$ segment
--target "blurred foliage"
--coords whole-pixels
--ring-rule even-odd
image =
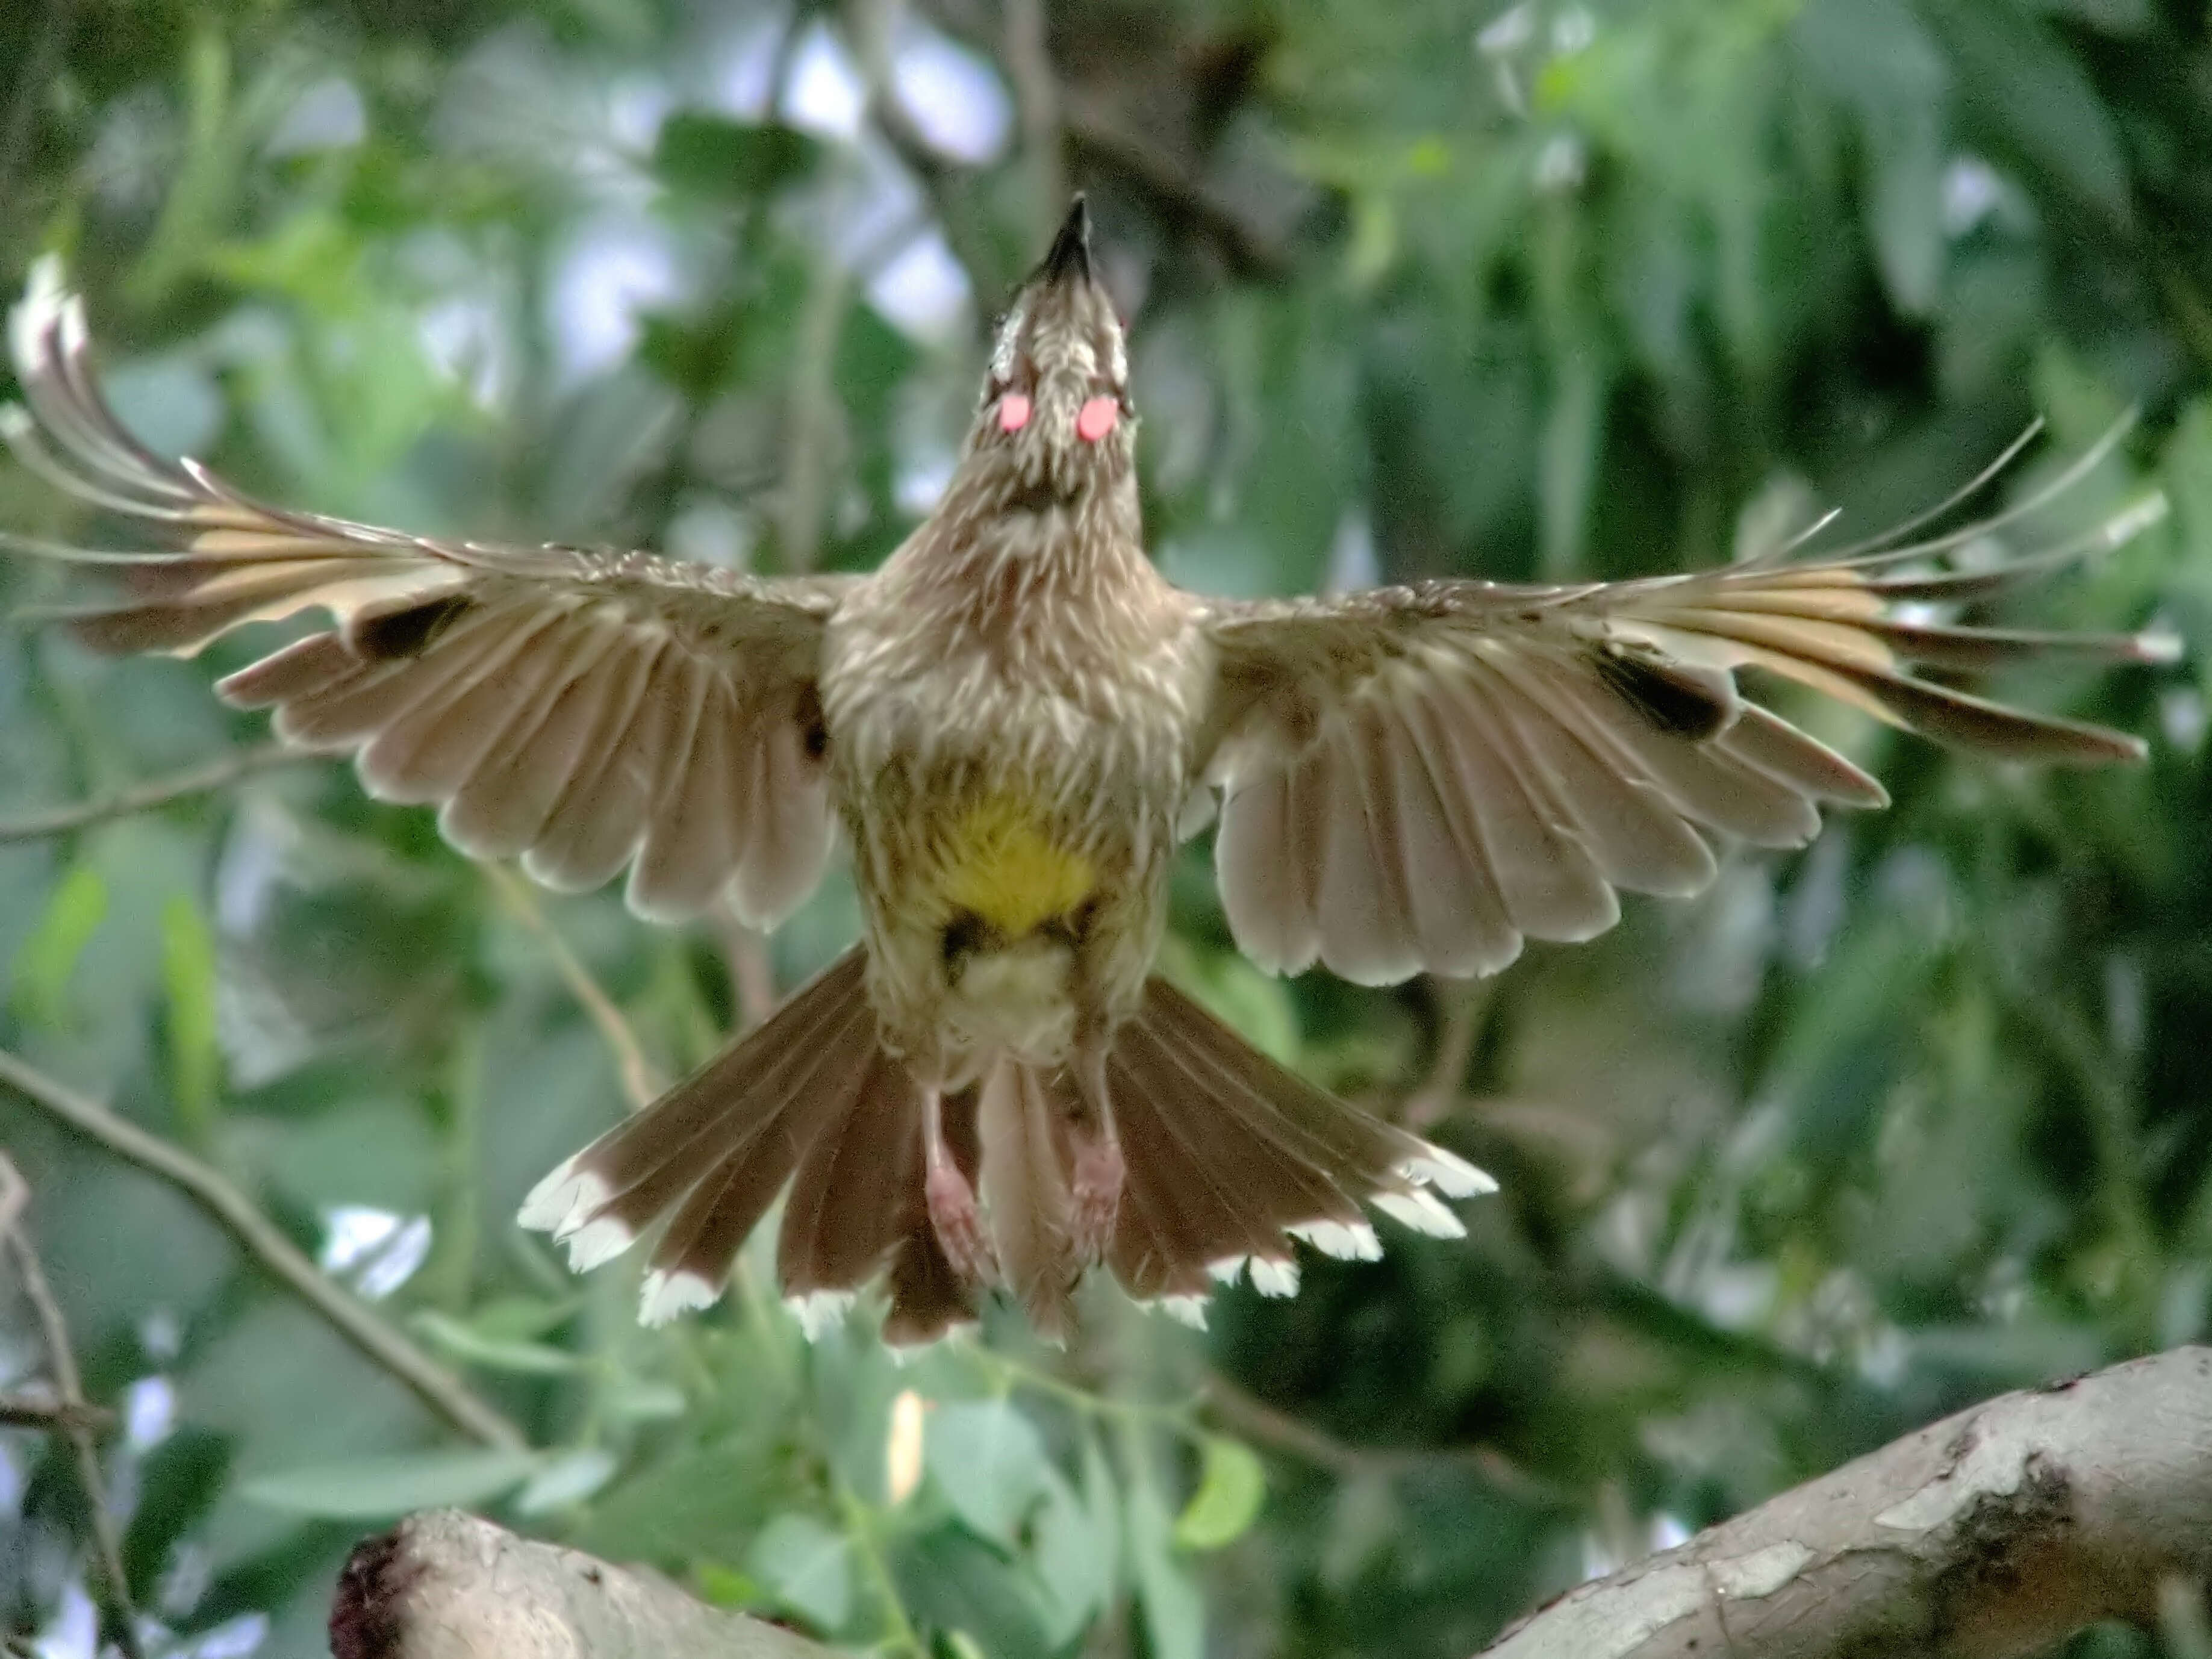
[[[1049,9],[1053,87],[1022,68],[992,0],[785,10],[753,0],[51,0],[0,9],[0,278],[56,247],[88,289],[119,404],[144,435],[282,501],[429,530],[641,544],[765,568],[869,565],[910,527],[951,463],[989,319],[1056,212],[1057,130],[1135,328],[1151,526],[1164,567],[1216,592],[1437,574],[1615,576],[1725,559],[1832,503],[1863,533],[1944,496],[2040,412],[2059,441],[2002,487],[2017,496],[2132,404],[2143,422],[2087,485],[2038,522],[2054,535],[2155,483],[2177,509],[2166,526],[2020,607],[2078,626],[2171,625],[2194,649],[2171,671],[2039,675],[2017,694],[2146,733],[2148,766],[2085,776],[1969,767],[1828,708],[1806,716],[1892,784],[1894,811],[1843,817],[1798,857],[1731,856],[1700,902],[1632,902],[1615,933],[1472,987],[1269,981],[1231,954],[1198,846],[1180,876],[1173,969],[1278,1054],[1498,1171],[1463,1246],[1394,1235],[1379,1265],[1310,1261],[1295,1302],[1225,1291],[1202,1338],[1098,1296],[1070,1352],[1039,1351],[1014,1321],[896,1366],[861,1320],[810,1346],[776,1303],[761,1239],[722,1310],[663,1332],[634,1324],[634,1263],[577,1281],[507,1220],[530,1182],[623,1109],[616,1061],[539,933],[413,812],[367,803],[342,769],[307,764],[65,836],[0,844],[0,1041],[204,1158],[528,1431],[523,1454],[462,1443],[169,1189],[0,1095],[0,1127],[96,1400],[125,1412],[106,1451],[136,1595],[184,1654],[318,1654],[333,1572],[352,1538],[415,1505],[460,1502],[851,1644],[956,1654],[1465,1655],[1540,1598],[1990,1393],[2203,1336],[2212,1316],[2212,767],[2204,742],[2212,610],[2212,63],[2202,6],[2166,0],[1085,0]],[[94,661],[51,632],[0,633],[0,818],[106,793],[258,740],[205,687],[265,641],[198,663]],[[665,1074],[708,1054],[764,967],[788,986],[851,936],[850,894],[836,882],[774,942],[636,925],[608,892],[542,908]],[[88,1545],[62,1448],[0,1431],[0,1628],[85,1647]],[[29,534],[93,533],[33,478],[0,470],[0,522]],[[40,1373],[33,1323],[0,1286],[0,1389]],[[0,568],[0,600],[51,597],[21,562]],[[2148,1655],[2153,1640],[2104,1633],[2072,1652]]]

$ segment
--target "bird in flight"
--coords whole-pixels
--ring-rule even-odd
[[[1714,879],[1716,836],[1790,848],[1815,834],[1822,805],[1882,806],[1876,779],[1743,692],[1742,670],[1800,684],[1902,728],[1993,757],[2081,765],[2138,757],[2131,736],[1976,697],[1952,678],[2046,656],[2151,662],[2172,654],[2162,637],[2019,630],[1930,619],[2123,541],[2160,512],[2153,497],[2063,546],[1962,568],[1944,556],[2006,529],[2087,468],[1980,525],[1924,535],[1991,475],[1885,538],[1823,557],[1789,550],[1681,575],[1550,586],[1441,580],[1322,598],[1251,601],[1201,598],[1167,581],[1146,554],[1125,330],[1095,271],[1081,200],[1004,317],[957,471],[937,507],[872,574],[763,577],[631,552],[436,539],[262,504],[193,461],[153,455],[106,409],[93,377],[82,306],[45,260],[10,320],[22,405],[0,411],[0,430],[21,463],[82,500],[151,529],[168,551],[89,550],[10,538],[17,548],[97,567],[118,588],[71,617],[94,647],[188,654],[244,625],[320,611],[324,624],[221,681],[216,691],[304,748],[349,753],[374,797],[436,805],[451,842],[568,890],[626,874],[631,909],[672,923],[719,903],[769,929],[808,896],[842,836],[861,902],[862,940],[698,1071],[547,1175],[520,1212],[590,1268],[653,1231],[641,1311],[655,1322],[716,1298],[738,1248],[782,1194],[777,1266],[784,1293],[817,1314],[883,1280],[890,1340],[933,1340],[1003,1291],[1048,1334],[1066,1330],[1079,1278],[1101,1265],[1136,1297],[1188,1316],[1241,1271],[1264,1293],[1296,1290],[1295,1240],[1340,1257],[1378,1253],[1368,1208],[1431,1236],[1462,1231],[1448,1205],[1493,1184],[1461,1157],[1346,1104],[1275,1063],[1154,973],[1177,845],[1216,816],[1214,866],[1236,945],[1270,972],[1323,968],[1360,984],[1498,972],[1532,939],[1587,940],[1617,921],[1617,890],[1686,896]]]

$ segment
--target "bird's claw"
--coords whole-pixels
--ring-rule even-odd
[[[1126,1164],[1117,1139],[1110,1136],[1083,1139],[1075,1149],[1071,1181],[1071,1240],[1080,1261],[1095,1261],[1103,1259],[1112,1242],[1126,1178]]]
[[[927,1213],[942,1252],[957,1275],[968,1283],[981,1285],[997,1285],[1001,1276],[995,1252],[988,1238],[974,1189],[961,1170],[948,1160],[928,1170],[924,1188]]]

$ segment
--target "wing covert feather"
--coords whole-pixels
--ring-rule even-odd
[[[22,463],[87,502],[149,526],[173,551],[107,552],[8,538],[15,546],[105,575],[120,592],[63,613],[96,649],[190,654],[244,624],[322,611],[329,627],[272,652],[218,684],[234,705],[272,710],[278,735],[303,747],[353,751],[365,787],[386,800],[439,804],[446,836],[475,857],[521,857],[534,877],[564,888],[599,885],[629,866],[631,906],[661,920],[696,914],[726,894],[745,921],[769,926],[793,908],[818,878],[832,836],[815,678],[823,629],[852,578],[765,579],[639,554],[434,539],[261,504],[191,460],[161,460],[130,435],[100,397],[81,303],[46,260],[9,319],[10,344],[27,406],[0,410],[0,434]]]
[[[1820,805],[1882,806],[1882,786],[1849,760],[1746,696],[1736,682],[1745,668],[1799,684],[1899,727],[1997,757],[2087,765],[2141,757],[2138,739],[2094,725],[2006,706],[1919,672],[1972,673],[2049,657],[2143,662],[2170,659],[2174,645],[2161,635],[2029,631],[1895,611],[1896,605],[1969,607],[2027,580],[2119,544],[2163,514],[2157,496],[2133,503],[2075,541],[1966,572],[1936,568],[1942,555],[2009,525],[2073,484],[2106,450],[2102,446],[2032,501],[1983,523],[1918,541],[1883,538],[1825,560],[1768,557],[1686,575],[1553,587],[1444,580],[1304,600],[1201,602],[1217,665],[1199,755],[1221,799],[1215,859],[1225,911],[1237,944],[1267,969],[1295,974],[1318,961],[1344,978],[1386,984],[1425,969],[1457,975],[1496,972],[1527,939],[1587,939],[1618,920],[1617,890],[1686,896],[1714,879],[1713,833],[1778,848],[1802,844],[1819,830]]]

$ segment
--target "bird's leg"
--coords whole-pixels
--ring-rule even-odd
[[[1072,1243],[1079,1259],[1089,1262],[1102,1259],[1111,1243],[1125,1182],[1126,1166],[1116,1129],[1106,1076],[1106,1042],[1088,1039],[1079,1045],[1071,1069],[1075,1107],[1064,1123],[1069,1143],[1072,1211],[1070,1220]]]
[[[927,1212],[940,1248],[957,1275],[968,1283],[988,1286],[998,1282],[1000,1270],[984,1226],[975,1191],[956,1158],[945,1133],[942,1089],[932,1085],[923,1089],[925,1129],[925,1196]]]

